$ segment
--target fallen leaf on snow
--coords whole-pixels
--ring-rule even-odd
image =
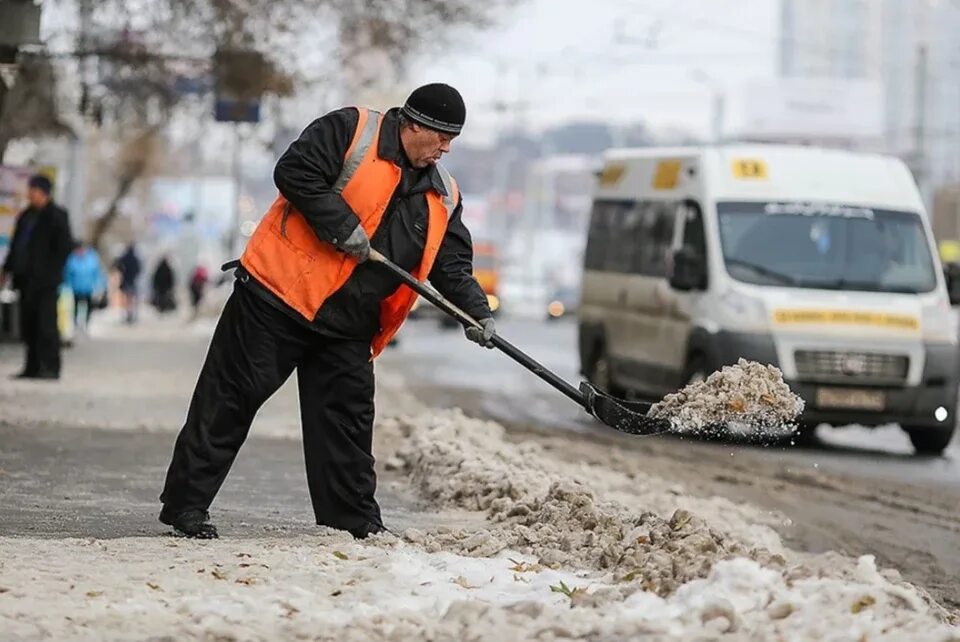
[[[876,599],[869,595],[865,595],[854,602],[851,608],[851,612],[855,614],[859,613],[866,608],[870,607],[876,603]]]
[[[227,579],[227,576],[223,573],[218,570],[219,569],[215,569],[211,571],[211,573],[215,578],[219,580],[223,580]]]
[[[336,550],[332,552],[334,556],[341,560],[348,560],[349,558],[346,554],[340,551]]]
[[[91,598],[97,597],[103,594],[103,591],[89,591],[87,592],[86,593],[86,597]]]
[[[242,577],[235,580],[235,583],[247,585],[252,585],[256,584],[256,578],[250,577]]]
[[[586,589],[582,587],[569,587],[562,581],[560,581],[559,585],[550,585],[551,592],[560,593],[571,599],[578,595],[582,595],[586,593]]]
[[[533,564],[522,561],[515,560],[510,557],[509,561],[515,563],[509,570],[520,573],[525,572],[538,572],[543,570],[543,567],[539,564]]]
[[[728,402],[728,408],[734,412],[741,413],[745,411],[746,407],[745,401],[741,398],[735,398]]]
[[[150,589],[155,590],[162,590],[159,584],[153,583],[155,582],[151,582],[147,581],[146,584]]]
[[[456,578],[451,580],[451,582],[456,584],[464,588],[468,589],[472,589],[479,588],[478,586],[474,586],[469,584],[468,580],[463,576],[459,576]]]

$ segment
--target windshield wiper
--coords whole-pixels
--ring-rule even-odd
[[[727,265],[732,265],[746,268],[751,270],[760,275],[771,278],[785,284],[794,285],[798,285],[799,281],[796,277],[771,269],[765,266],[735,258],[724,257],[724,260]]]
[[[890,293],[918,294],[921,291],[917,286],[895,285],[886,286],[878,282],[840,278],[834,280],[819,282],[813,282],[809,285],[824,289]]]

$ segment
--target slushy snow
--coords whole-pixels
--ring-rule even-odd
[[[675,393],[670,394],[650,409],[650,417],[669,419],[674,430],[678,432],[707,432],[718,426],[730,425],[777,432],[790,429],[803,410],[804,402],[799,396],[792,392],[783,379],[782,372],[774,366],[741,359],[736,363],[711,374],[703,381],[694,382]]]
[[[383,534],[358,543],[345,534],[318,529],[316,535],[290,535],[197,542],[160,537],[107,540],[0,538],[0,630],[11,639],[178,639],[257,640],[288,639],[379,641],[410,640],[682,640],[960,640],[960,632],[944,623],[944,610],[892,571],[878,569],[872,556],[801,555],[784,547],[759,510],[720,498],[694,498],[675,484],[653,476],[627,475],[595,465],[570,466],[534,443],[510,441],[498,424],[468,418],[458,411],[430,411],[407,402],[407,414],[383,420],[378,426],[378,454],[393,470],[393,482],[411,487],[420,496],[425,523],[437,523],[431,516],[472,511],[471,526],[410,529],[399,537]]]

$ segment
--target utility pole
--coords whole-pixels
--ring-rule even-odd
[[[233,181],[235,190],[230,225],[227,236],[226,245],[227,259],[231,260],[236,257],[238,251],[237,244],[240,226],[243,178],[242,173],[242,148],[243,140],[240,123],[233,123],[234,143],[233,147],[232,168]]]
[[[69,180],[67,196],[67,205],[71,215],[71,224],[76,238],[86,238],[89,228],[86,209],[87,124],[85,110],[86,104],[82,104],[79,116],[76,120],[70,139],[69,170]],[[93,14],[92,0],[78,0],[79,32],[77,38],[77,49],[82,53],[78,61],[81,84],[81,94],[83,102],[89,101],[90,93],[92,63],[89,57],[91,46],[91,31],[93,24]]]
[[[917,59],[915,77],[915,113],[916,122],[914,131],[915,135],[914,148],[914,173],[924,202],[929,205],[927,179],[926,146],[926,108],[927,96],[928,54],[926,45],[919,45],[917,53]]]

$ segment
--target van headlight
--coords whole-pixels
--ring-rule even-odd
[[[715,319],[722,329],[728,329],[743,332],[765,332],[769,330],[769,319],[766,306],[762,299],[736,290],[729,290],[720,296]]]

